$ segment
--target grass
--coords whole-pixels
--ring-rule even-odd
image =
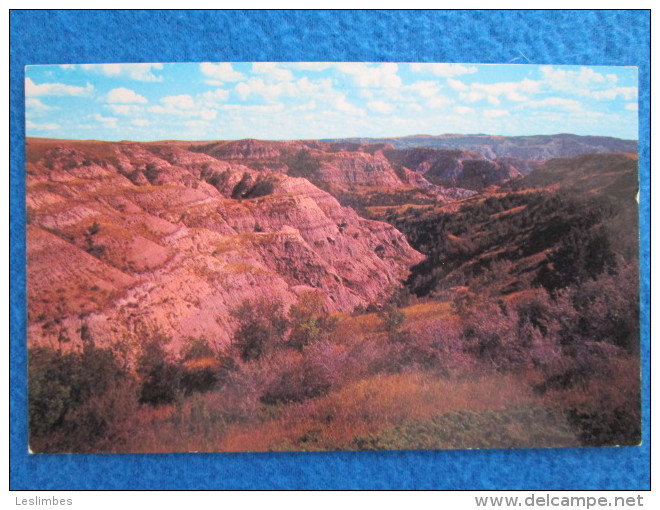
[[[327,394],[301,401],[269,405],[260,401],[265,380],[311,355],[294,351],[283,351],[268,359],[242,365],[234,382],[205,394],[195,394],[169,406],[141,409],[139,417],[139,428],[126,446],[127,451],[160,452],[193,451],[296,451],[398,449],[512,448],[568,447],[602,444],[637,444],[639,440],[638,421],[634,403],[639,394],[639,362],[632,356],[623,356],[605,361],[601,371],[592,373],[582,382],[568,388],[555,388],[542,392],[536,390],[549,374],[542,369],[528,368],[509,373],[494,370],[486,365],[473,365],[451,372],[410,366],[395,373],[371,372],[365,359],[357,355],[360,345],[388,346],[384,333],[376,333],[380,320],[374,313],[356,317],[341,316],[335,338],[345,342],[329,344],[330,351],[342,359],[338,381]],[[422,303],[406,308],[411,323],[421,326],[435,313],[451,317],[448,303]],[[346,341],[344,329],[363,328],[363,332]],[[333,363],[332,358],[326,356],[325,363]]]
[[[223,272],[230,274],[239,274],[243,273],[256,274],[270,274],[267,270],[261,267],[240,262],[231,262],[226,264],[223,268]]]
[[[428,365],[408,361],[399,365],[402,344],[425,348],[425,334],[432,341],[456,320],[449,302],[426,302],[404,308],[409,338],[403,343],[382,330],[382,319],[375,313],[357,316],[337,315],[339,323],[331,338],[307,347],[303,352],[282,347],[251,363],[238,360],[226,373],[216,357],[208,356],[182,362],[184,370],[212,370],[224,374],[217,386],[204,393],[183,394],[172,404],[156,407],[143,404],[134,417],[134,425],[122,444],[113,445],[114,451],[137,452],[209,452],[337,450],[568,447],[587,445],[635,444],[639,442],[639,409],[634,406],[639,397],[639,361],[632,355],[593,359],[589,374],[568,387],[543,385],[554,374],[562,374],[571,364],[536,368],[527,366],[504,372],[485,362],[460,363],[461,352],[441,347],[437,363]],[[262,399],[284,374],[286,387],[301,399],[270,401]],[[328,388],[316,394],[304,393],[309,381],[330,375]],[[447,356],[450,370],[442,368]]]
[[[228,426],[222,440],[216,447],[220,451],[316,450],[339,449],[357,449],[355,438],[377,434],[389,428],[404,426],[411,420],[428,420],[439,414],[459,411],[501,409],[511,405],[523,405],[531,403],[535,397],[516,378],[502,377],[498,375],[467,380],[449,380],[427,373],[414,372],[401,374],[378,375],[355,381],[332,393],[311,401],[281,407],[276,418],[253,424],[238,423]]]
[[[461,449],[484,448],[535,448],[563,446],[568,447],[580,446],[579,438],[566,417],[562,413],[550,408],[536,405],[510,406],[502,409],[477,412],[473,411],[460,411],[440,414],[430,419],[411,421],[401,426],[393,427],[365,437],[356,437],[354,441],[355,446],[360,449],[391,450],[418,449]]]
[[[429,302],[414,305],[404,308],[403,310],[408,321],[416,321],[428,319],[432,319],[449,318],[452,314],[452,304],[448,302],[427,301]]]
[[[288,405],[269,406],[241,397],[248,407],[238,412],[230,390],[219,390],[203,395],[194,395],[175,405],[141,411],[139,431],[128,446],[129,451],[171,452],[176,451],[281,451],[330,450],[498,448],[574,447],[598,441],[598,434],[610,436],[617,433],[598,422],[608,412],[583,410],[580,405],[598,406],[598,398],[617,398],[615,388],[607,388],[604,380],[591,382],[589,393],[577,388],[542,396],[534,392],[531,384],[541,376],[537,373],[506,374],[488,373],[450,378],[431,372],[414,371],[395,374],[378,374],[348,382],[337,390],[318,398]],[[629,424],[623,423],[622,444],[634,444],[635,438],[625,434]],[[618,400],[623,404],[632,396],[625,392]]]

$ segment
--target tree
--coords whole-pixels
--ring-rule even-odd
[[[406,316],[403,311],[391,305],[388,305],[378,312],[378,315],[382,322],[382,328],[388,335],[391,340],[400,341],[404,341],[406,338],[406,334],[402,329],[406,320]]]
[[[183,349],[181,359],[181,384],[184,394],[188,395],[194,392],[204,392],[209,391],[214,388],[219,381],[220,377],[220,370],[222,366],[220,356],[215,352],[204,338],[189,338]]]
[[[89,344],[81,353],[75,352],[64,355],[54,350],[46,348],[37,348],[29,350],[29,412],[30,446],[35,451],[71,451],[82,452],[108,450],[116,447],[129,436],[131,425],[131,419],[137,407],[137,394],[134,378],[121,367],[110,350],[95,348]]]
[[[295,177],[302,177],[311,178],[316,176],[320,167],[319,161],[311,155],[310,151],[306,149],[302,149],[287,160],[288,170],[288,175]]]
[[[156,334],[145,343],[137,364],[137,373],[142,382],[140,394],[140,402],[155,405],[168,404],[174,402],[179,395],[180,377],[180,372],[177,366],[168,360],[163,345],[167,340],[161,334]]]
[[[283,341],[284,335],[288,328],[288,322],[283,313],[281,301],[267,298],[260,298],[255,300],[244,300],[238,307],[231,311],[231,315],[238,321],[238,327],[234,336],[234,346],[244,361],[251,361],[261,358],[276,345]]]
[[[323,308],[323,297],[321,293],[317,291],[312,291],[301,294],[297,303],[290,308],[289,313],[289,318],[292,329],[289,338],[289,345],[302,351],[305,347],[323,338],[333,331],[336,326],[336,319],[332,318]]]
[[[616,259],[609,236],[603,227],[587,230],[576,227],[563,237],[559,246],[547,257],[547,262],[539,271],[536,281],[548,290],[553,291],[564,288],[576,283],[584,282],[590,279],[594,279],[604,272],[611,272],[616,265]]]

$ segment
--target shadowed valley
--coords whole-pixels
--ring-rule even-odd
[[[30,447],[37,452],[133,452],[534,447],[633,444],[640,442],[637,162],[634,142],[600,137],[501,137],[454,136],[324,141],[104,142],[28,138],[26,150]]]

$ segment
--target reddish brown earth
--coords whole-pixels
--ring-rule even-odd
[[[534,166],[535,162],[527,160],[517,160],[513,158],[507,158],[491,160],[476,152],[461,150],[449,150],[429,148],[414,148],[416,149],[389,150],[385,153],[391,161],[410,169],[419,174],[423,174],[424,178],[430,182],[438,185],[461,186],[473,189],[482,189],[488,186],[521,176]]]
[[[139,343],[141,331],[160,331],[173,339],[173,351],[185,337],[203,337],[218,345],[228,343],[235,325],[229,312],[245,299],[273,296],[290,306],[300,293],[314,288],[322,293],[327,311],[349,311],[379,299],[391,292],[423,256],[411,248],[401,233],[386,223],[364,219],[303,177],[288,176],[287,159],[299,153],[305,142],[269,143],[246,141],[203,146],[184,143],[85,142],[30,139],[27,144],[27,235],[29,327],[29,346],[78,347],[86,339],[99,345]],[[352,180],[382,186],[402,186],[402,182],[381,153],[310,150],[320,161],[315,171],[318,179],[341,186]]]
[[[424,259],[391,224],[363,218],[345,203],[359,207],[413,203],[441,205],[472,196],[481,189],[527,174],[534,161],[519,161],[512,157],[490,160],[476,152],[430,148],[395,149],[388,143],[297,141],[273,142],[250,140],[207,142],[111,142],[28,139],[26,153],[29,346],[44,345],[66,349],[79,347],[84,340],[100,344],[139,345],[142,332],[161,332],[171,339],[174,352],[185,338],[201,337],[219,346],[229,343],[236,325],[230,312],[246,299],[269,297],[280,299],[286,308],[307,290],[322,292],[327,312],[345,312],[385,299],[409,276],[410,268]],[[543,171],[534,179],[545,179]]]
[[[565,134],[525,136],[470,135],[450,134],[435,136],[419,135],[391,138],[363,139],[361,138],[333,140],[337,143],[362,143],[366,141],[387,144],[396,149],[408,149],[421,147],[441,149],[457,149],[477,152],[490,159],[495,159],[511,157],[521,160],[547,160],[557,158],[567,158],[589,153],[604,153],[637,152],[637,141],[603,136],[585,136],[563,133]]]

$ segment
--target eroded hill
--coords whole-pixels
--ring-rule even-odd
[[[315,450],[635,445],[640,443],[639,313],[636,155],[627,153],[591,154],[545,161],[487,156],[463,149],[429,148],[396,149],[384,143],[292,141],[114,143],[29,139],[27,149],[29,397],[30,447],[35,452],[143,452]]]
[[[212,155],[174,143],[156,144],[28,140],[27,172],[29,341],[31,345],[78,345],[89,338],[99,344],[135,342],[140,328],[158,330],[175,340],[197,336],[213,339],[220,344],[229,342],[234,325],[229,312],[245,299],[273,295],[289,305],[304,291],[315,290],[322,292],[327,311],[350,311],[388,295],[407,276],[410,267],[424,258],[411,248],[402,234],[386,223],[364,219],[303,177],[289,175],[281,168],[269,168],[267,152],[256,152],[263,164],[255,169],[255,153],[235,151]],[[359,154],[343,167],[345,157],[340,154],[339,172],[384,174],[375,181],[401,183],[387,168],[367,169],[372,156]]]

